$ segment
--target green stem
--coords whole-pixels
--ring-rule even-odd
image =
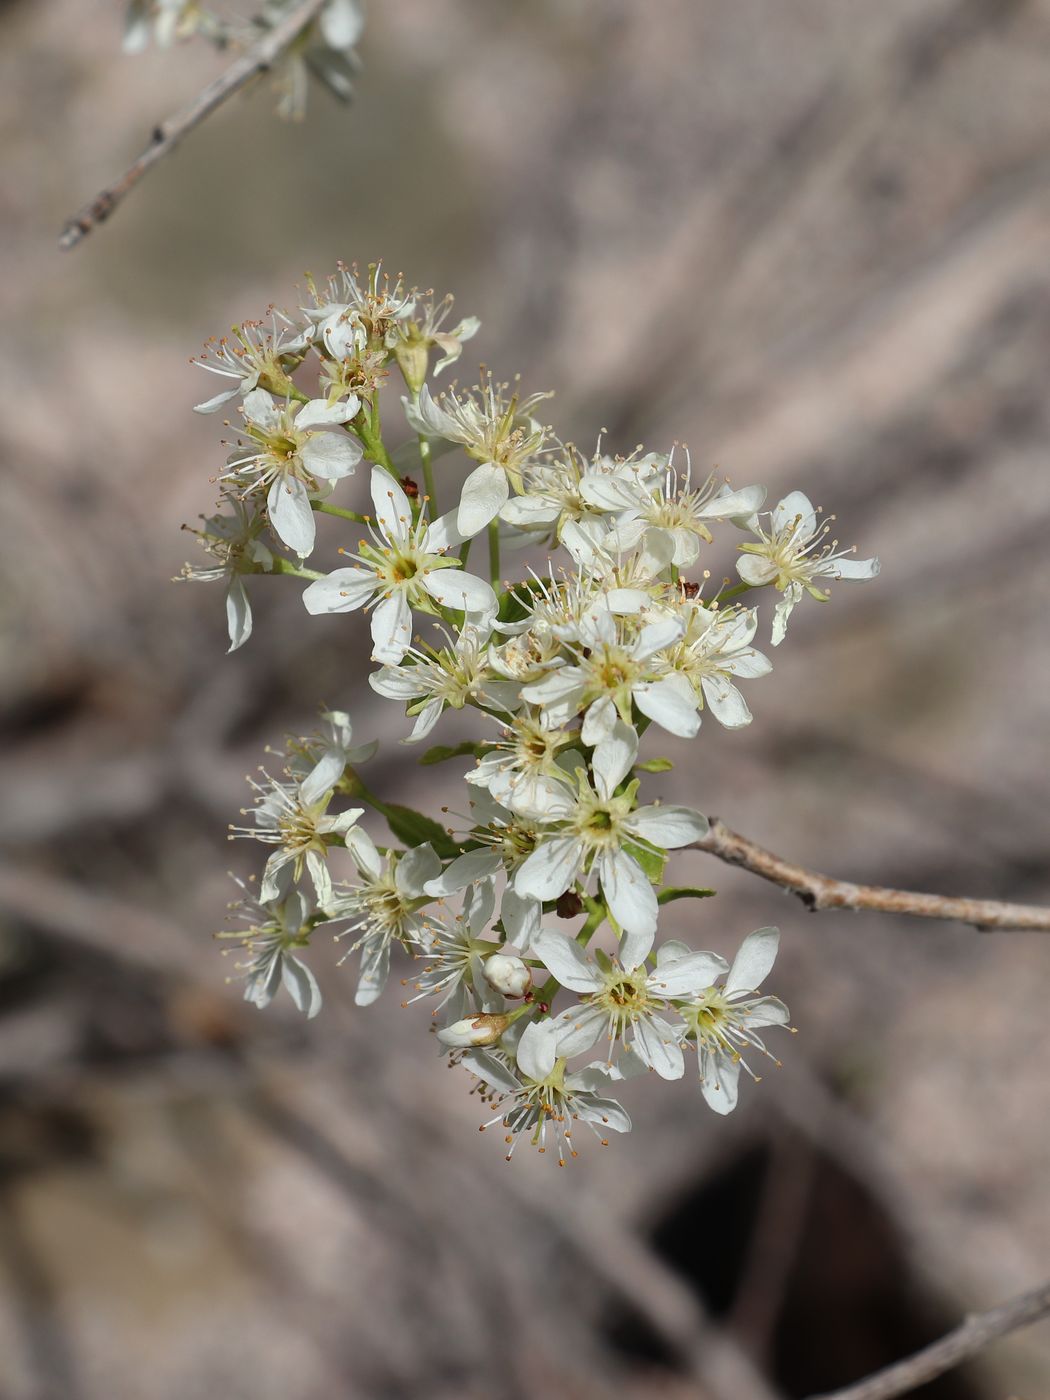
[[[289,560],[275,555],[269,572],[276,574],[285,574],[313,581],[326,577],[323,573],[293,565]]]
[[[465,569],[469,555],[472,543],[472,538],[467,538],[459,549],[459,557],[462,565]]]
[[[729,588],[721,590],[716,596],[713,602],[720,605],[726,600],[740,595],[750,590],[753,586],[745,582],[742,582]]]
[[[354,511],[335,506],[323,501],[312,501],[311,506],[314,511],[330,515],[362,524],[370,523],[368,517]]]
[[[432,464],[432,452],[430,443],[425,437],[419,436],[419,450],[423,472],[425,493],[429,501],[429,519],[435,519],[438,513],[436,488]]]
[[[488,532],[490,575],[490,581],[494,590],[498,590],[500,569],[500,548],[498,528],[498,518],[489,523]]]
[[[377,404],[365,406],[354,420],[352,426],[365,448],[367,457],[389,473],[394,479],[399,480],[392,460],[382,440],[379,409]]]

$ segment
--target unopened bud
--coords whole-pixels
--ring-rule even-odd
[[[473,1048],[493,1045],[498,1041],[509,1024],[510,1018],[503,1014],[482,1013],[475,1016],[462,1019],[438,1031],[437,1038],[442,1044],[451,1048]]]
[[[487,980],[494,989],[506,997],[516,999],[524,997],[532,988],[532,974],[530,969],[520,957],[506,954],[494,954],[484,962],[484,973]]]
[[[583,912],[584,902],[576,891],[566,891],[557,899],[555,908],[558,917],[564,919],[573,919]]]

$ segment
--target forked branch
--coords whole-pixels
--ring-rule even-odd
[[[998,901],[945,896],[841,881],[787,861],[728,828],[718,817],[711,817],[709,833],[692,846],[757,875],[790,891],[813,911],[832,909],[862,910],[962,922],[984,930],[1031,930],[1050,933],[1050,908]]]
[[[970,1315],[957,1329],[910,1357],[870,1376],[851,1386],[810,1400],[890,1400],[909,1393],[979,1353],[995,1340],[1038,1321],[1050,1315],[1050,1279],[1037,1287],[984,1312]]]
[[[173,150],[186,135],[255,77],[268,71],[322,9],[325,0],[303,0],[223,73],[209,84],[184,108],[157,126],[146,149],[115,182],[101,191],[66,224],[59,241],[60,249],[72,249],[97,225],[105,220],[152,166]]]

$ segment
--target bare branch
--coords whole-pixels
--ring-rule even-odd
[[[788,862],[727,827],[718,817],[711,817],[709,833],[691,846],[745,869],[796,894],[812,911],[832,909],[863,910],[969,923],[982,930],[1029,930],[1050,932],[1050,908],[990,900],[953,897],[860,884],[839,880]]]
[[[157,126],[146,149],[114,183],[104,189],[66,224],[59,241],[60,249],[72,249],[98,224],[106,220],[116,207],[152,166],[173,150],[184,137],[253,78],[268,71],[284,51],[289,48],[322,8],[324,0],[302,0],[284,19],[265,34],[254,47],[240,57],[222,74],[205,87],[187,106]]]
[[[910,1392],[979,1353],[993,1341],[1050,1315],[1050,1279],[1037,1287],[985,1312],[970,1315],[959,1327],[938,1341],[910,1357],[868,1377],[854,1385],[810,1400],[890,1400]]]

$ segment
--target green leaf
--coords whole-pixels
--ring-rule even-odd
[[[663,905],[680,899],[693,898],[705,898],[714,896],[717,892],[713,889],[684,886],[672,886],[663,888],[657,895],[658,904]]]
[[[550,585],[551,580],[530,578],[514,585],[513,589],[500,592],[498,619],[504,622],[516,622],[524,620],[529,614],[529,602],[531,594],[541,592]]]
[[[623,849],[633,856],[652,883],[657,885],[661,882],[668,857],[666,852],[655,850],[625,841]]]
[[[674,766],[672,761],[663,757],[657,757],[652,759],[636,763],[634,768],[650,773],[661,773],[671,770]]]
[[[395,837],[407,847],[414,847],[429,842],[442,859],[454,858],[460,854],[459,847],[438,822],[413,809],[399,805],[384,803],[380,809]]]
[[[471,755],[480,758],[487,750],[487,746],[471,741],[465,741],[455,746],[437,745],[428,748],[419,760],[422,765],[434,765],[459,756]]]

